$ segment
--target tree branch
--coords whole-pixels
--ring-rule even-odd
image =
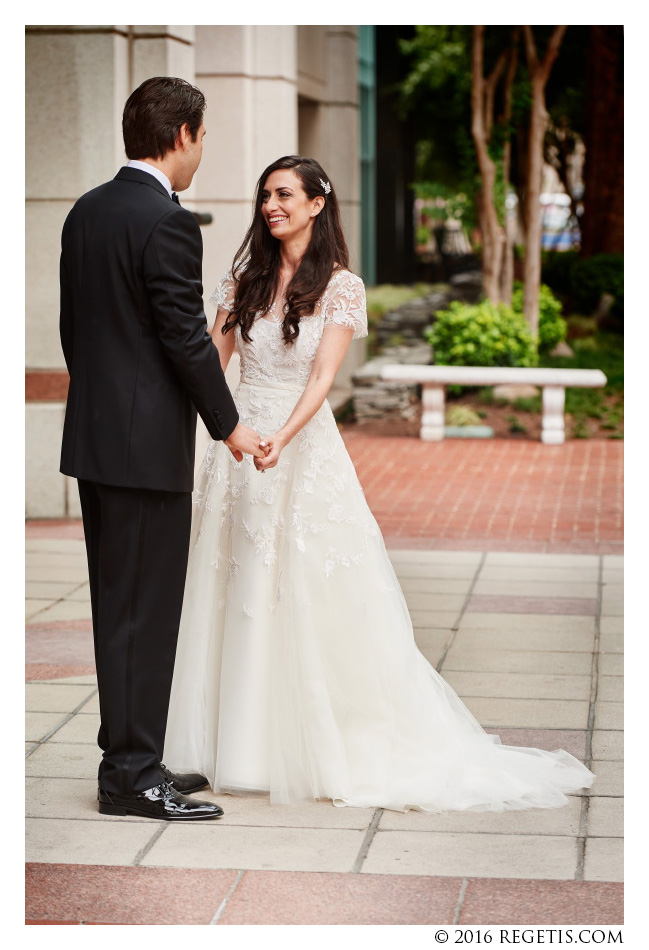
[[[541,67],[541,73],[543,84],[546,84],[553,64],[557,56],[564,36],[568,26],[556,26],[550,39]]]
[[[538,68],[538,58],[531,26],[523,26],[525,46],[528,65],[531,73],[535,73]]]

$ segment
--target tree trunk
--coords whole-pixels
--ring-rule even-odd
[[[507,304],[511,304],[514,276],[514,245],[516,229],[516,222],[505,208],[505,237],[500,284],[500,299]],[[518,58],[518,26],[512,33],[512,45],[510,51],[503,95],[503,109],[502,122],[508,130],[511,121],[512,111],[512,93]],[[505,140],[503,154],[503,179],[505,198],[508,194],[510,183],[511,155],[511,138],[508,132]]]
[[[482,183],[482,207],[481,224],[483,244],[482,260],[483,274],[483,289],[486,297],[496,303],[501,299],[499,283],[504,239],[503,230],[499,223],[494,197],[494,188],[496,177],[496,167],[488,152],[488,148],[493,118],[493,101],[496,83],[504,65],[504,59],[500,58],[490,77],[485,81],[483,74],[483,64],[484,26],[473,26],[472,76],[472,131]]]
[[[548,116],[545,104],[545,89],[549,75],[567,27],[563,26],[555,27],[543,60],[539,62],[531,27],[524,26],[527,60],[532,86],[532,99],[528,143],[527,182],[525,202],[526,238],[526,247],[524,267],[524,312],[533,336],[538,339],[538,324],[539,314],[538,305],[541,271],[541,249],[542,221],[540,201],[544,155],[543,144]]]
[[[584,213],[581,224],[582,228],[581,252],[584,257],[599,253],[624,253],[624,223],[623,190],[624,186],[623,95],[623,26],[591,26],[589,32],[589,44],[587,52],[587,85],[589,105],[585,135],[586,152],[584,170]]]

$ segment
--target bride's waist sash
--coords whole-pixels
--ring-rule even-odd
[[[274,379],[251,379],[241,378],[238,388],[261,389],[286,394],[292,393],[297,396],[301,395],[305,388],[306,383],[295,380],[285,381]]]

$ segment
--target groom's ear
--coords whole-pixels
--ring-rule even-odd
[[[183,149],[189,142],[193,141],[192,138],[190,128],[188,123],[184,123],[179,129],[175,139],[174,150]]]

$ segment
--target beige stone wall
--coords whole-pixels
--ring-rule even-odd
[[[356,27],[339,26],[29,26],[26,39],[26,369],[64,370],[58,331],[58,266],[61,226],[76,197],[113,176],[125,160],[121,131],[122,107],[130,92],[151,75],[178,75],[196,83],[207,95],[205,154],[193,184],[182,202],[192,209],[212,213],[213,223],[203,229],[205,298],[228,267],[249,223],[254,185],[263,168],[282,155],[302,151],[319,159],[334,181],[341,205],[354,268],[359,264],[359,198],[358,113]],[[27,411],[27,517],[79,517],[76,484],[57,473],[64,404],[30,402]],[[354,343],[336,382],[344,389],[355,366],[362,360],[363,345]],[[206,433],[200,422],[197,454],[202,454]],[[236,360],[229,369],[228,380],[236,383]],[[205,303],[209,322],[214,318],[212,305]]]

